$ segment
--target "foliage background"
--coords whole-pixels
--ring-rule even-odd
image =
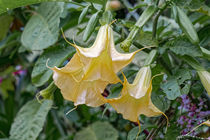
[[[71,58],[75,52],[75,49],[67,44],[62,37],[60,30],[62,27],[69,40],[73,41],[77,44],[88,48],[93,42],[100,26],[100,17],[102,17],[106,3],[104,0],[81,0],[58,2],[45,2],[48,0],[23,0],[19,1],[5,0],[0,0],[0,93],[0,138],[14,140],[31,140],[35,139],[44,140],[69,140],[73,139],[78,140],[107,140],[126,139],[131,140],[135,139],[138,129],[137,124],[123,119],[121,115],[116,113],[108,104],[97,108],[92,108],[82,105],[70,113],[66,114],[70,109],[74,108],[73,103],[64,100],[58,88],[49,90],[53,95],[53,101],[49,100],[44,100],[41,104],[37,102],[36,97],[37,93],[46,88],[52,81],[52,71],[46,67],[47,59],[49,66],[64,66]],[[117,21],[112,24],[115,35],[115,43],[118,50],[124,52],[120,47],[120,42],[126,39],[129,33],[134,27],[134,25],[148,5],[152,5],[160,7],[156,12],[139,31],[131,45],[130,52],[139,48],[156,45],[158,53],[152,67],[152,73],[154,75],[164,71],[165,75],[154,79],[153,86],[152,101],[160,110],[164,111],[169,118],[170,124],[166,133],[166,120],[162,117],[149,118],[144,116],[140,116],[142,131],[138,139],[182,139],[182,137],[177,137],[190,131],[194,127],[209,118],[210,99],[202,85],[195,70],[182,59],[182,57],[188,55],[198,60],[201,65],[208,71],[210,67],[209,59],[210,55],[210,16],[210,2],[201,0],[183,0],[159,1],[147,0],[143,1],[131,0],[121,0],[121,8],[111,12]],[[123,70],[130,83],[132,82],[137,72],[144,62],[151,50],[147,49],[138,54],[130,65]],[[122,87],[120,84],[108,86],[102,95],[114,97],[118,95]],[[194,139],[208,138],[210,134],[208,126],[202,126],[190,135],[198,137]],[[180,7],[187,15],[187,17],[177,17],[173,12],[173,5]],[[199,38],[198,43],[194,43],[191,39],[194,33],[187,22],[191,22],[195,28]],[[120,78],[123,79],[121,74],[119,73]]]

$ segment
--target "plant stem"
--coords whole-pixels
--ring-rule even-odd
[[[66,135],[63,128],[62,127],[57,115],[54,110],[50,110],[52,111],[50,112],[54,120],[54,124],[55,124],[62,137],[65,137]]]
[[[166,120],[164,116],[160,116],[162,117],[158,120],[157,125],[159,126],[155,129],[154,127],[150,132],[148,136],[147,136],[145,140],[150,140],[154,138],[158,133],[165,124],[166,126]],[[169,119],[173,116],[174,112],[174,108],[173,110],[171,106],[166,112],[165,114],[168,116],[169,120],[171,120]]]
[[[145,61],[144,65],[146,66],[151,64],[154,60],[157,54],[157,50],[152,50],[149,54],[149,55]]]
[[[156,6],[158,6],[160,0],[156,0]]]
[[[156,16],[155,17],[153,24],[153,31],[152,32],[153,38],[157,38],[156,37],[157,26],[158,20],[163,11],[167,8],[168,4],[166,3],[165,3],[162,8],[158,9],[160,10],[158,11]],[[159,0],[155,3],[158,5],[159,4]]]

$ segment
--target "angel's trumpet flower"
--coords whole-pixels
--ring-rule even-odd
[[[133,83],[134,84],[129,84],[125,76],[124,77],[123,89],[122,90],[121,95],[120,97],[111,99],[108,101],[111,105],[117,112],[122,114],[124,118],[134,122],[138,122],[138,118],[140,114],[143,114],[149,117],[156,116],[161,114],[165,115],[165,114],[155,107],[151,100],[152,84],[151,75],[151,71],[149,66],[141,68],[136,77]]]
[[[95,107],[106,103],[106,100],[101,94],[109,83],[117,83],[121,80],[117,77],[116,73],[131,62],[134,56],[139,50],[135,52],[127,54],[123,54],[118,52],[115,48],[113,36],[113,31],[109,25],[105,25],[100,28],[96,39],[93,45],[89,48],[83,48],[69,42],[73,46],[75,47],[77,52],[66,66],[62,68],[55,67],[51,69],[54,71],[53,78],[55,83],[61,90],[63,97],[68,100],[73,101],[75,106],[80,104],[84,104]]]
[[[207,71],[203,70],[199,70],[197,71],[202,83],[208,94],[209,96],[210,94],[210,73]]]

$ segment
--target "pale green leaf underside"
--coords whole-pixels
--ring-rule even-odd
[[[46,48],[52,45],[57,41],[59,33],[59,28],[60,18],[62,15],[63,10],[64,12],[64,3],[60,2],[49,2],[45,3],[42,3],[37,11],[31,18],[28,22],[22,34],[21,39],[22,44],[28,49],[31,50],[41,50]]]
[[[52,105],[52,101],[50,100],[46,100],[41,104],[36,101],[37,100],[33,100],[28,102],[20,109],[11,127],[10,134],[10,138],[8,139],[15,140],[36,140],[43,127],[46,117]]]
[[[46,67],[46,63],[49,58],[48,65],[51,67],[57,66],[58,67],[69,57],[70,57],[74,54],[75,50],[73,47],[69,46],[66,47],[62,46],[57,46],[55,47],[51,47],[45,50],[43,54],[40,56],[38,60],[37,60],[32,72],[32,83],[36,85],[34,86],[41,86],[47,82],[51,77],[53,72],[52,71],[52,70]]]
[[[111,126],[108,122],[97,122],[93,124],[82,130],[77,133],[74,139],[75,140],[117,140],[118,136],[118,133],[116,129]]]
[[[68,2],[68,0],[0,0],[0,14],[1,14],[9,10],[23,6],[32,5],[30,4],[35,4],[43,2]]]

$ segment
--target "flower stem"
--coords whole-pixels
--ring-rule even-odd
[[[146,66],[149,65],[154,61],[157,54],[157,50],[152,50],[149,54],[149,55],[145,61],[144,65]]]
[[[158,10],[160,11],[158,11],[156,16],[155,17],[153,24],[153,30],[152,28],[153,31],[152,32],[153,38],[157,38],[156,37],[157,26],[158,20],[163,11],[167,8],[168,4],[166,3],[164,3],[163,7]],[[158,7],[159,1],[159,0],[157,0],[156,4]]]
[[[150,19],[157,10],[158,8],[154,6],[150,5],[152,6],[148,6],[146,10],[144,10],[144,11],[135,24],[132,29],[128,36],[120,45],[121,48],[126,52],[128,52],[130,47],[132,43],[132,42],[136,36],[140,28],[142,28],[146,22]]]

